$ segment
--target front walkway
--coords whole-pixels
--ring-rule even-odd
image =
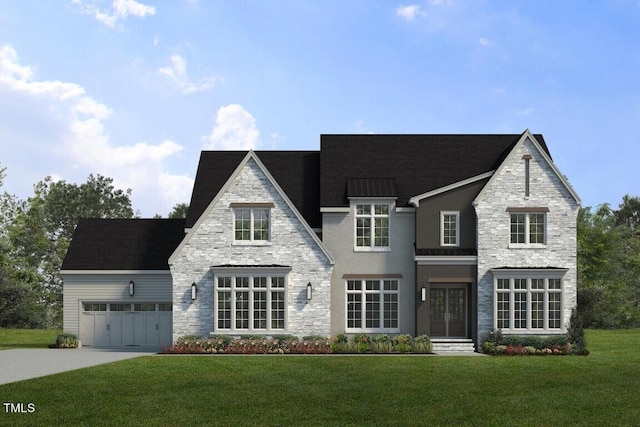
[[[161,349],[96,349],[83,348],[79,349],[13,349],[0,351],[0,384],[4,384],[63,372],[123,360],[157,353]]]

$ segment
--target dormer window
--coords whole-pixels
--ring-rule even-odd
[[[355,204],[355,242],[356,250],[364,250],[369,249],[373,250],[380,249],[385,249],[389,247],[389,213],[390,209],[389,204],[377,203],[369,203],[365,204]]]

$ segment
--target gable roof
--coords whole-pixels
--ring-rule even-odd
[[[185,219],[80,219],[75,231],[61,269],[64,270],[169,270],[168,261],[169,257],[184,237]]]
[[[549,165],[560,181],[579,206],[581,203],[581,199],[567,180],[554,163],[551,157],[547,147],[541,135],[534,135],[527,129],[520,136],[516,142],[502,158],[497,170],[497,172],[502,169],[504,160],[514,152],[517,145],[522,144],[528,139],[538,151],[547,164]],[[495,180],[499,173],[494,173],[487,183],[472,202],[475,207],[489,187]]]
[[[256,151],[255,153],[284,192],[311,227],[319,228],[323,225],[319,207],[320,193],[320,153],[316,151]],[[186,228],[192,228],[214,198],[248,153],[247,151],[203,151],[200,158],[186,222]]]
[[[500,165],[511,149],[520,140],[521,134],[495,135],[321,135],[320,161],[321,165],[320,188],[320,207],[348,206],[347,183],[351,179],[361,179],[376,180],[394,177],[397,189],[397,206],[408,206],[411,197],[422,194],[493,171]],[[535,136],[543,149],[549,154],[542,135]]]
[[[309,235],[315,242],[331,264],[335,262],[320,239],[312,229],[310,224],[306,220],[286,192],[279,184],[258,156],[256,152],[250,150],[235,168],[222,185],[191,227],[186,236],[169,257],[169,264],[173,263],[175,258],[186,245],[195,233],[198,226],[204,219],[207,213],[212,209],[229,186],[231,186],[244,167],[248,164],[250,160],[253,160],[275,189],[280,195],[286,204],[293,212]],[[298,190],[305,187],[308,184],[304,178],[304,169],[300,171],[300,165],[296,165],[299,166],[290,168],[297,172],[302,182],[296,187],[293,182],[285,180],[287,182]],[[280,173],[279,176],[291,178],[295,174]],[[302,152],[262,152],[262,156],[266,153],[304,153]],[[279,162],[271,162],[273,168]],[[297,194],[304,199],[305,194]],[[289,167],[285,164],[281,164],[284,168]],[[305,163],[301,162],[304,168]],[[311,172],[315,173],[312,167]],[[284,155],[285,159],[289,156]],[[313,194],[317,194],[317,190]]]

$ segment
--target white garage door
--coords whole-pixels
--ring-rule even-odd
[[[83,302],[80,326],[80,338],[83,346],[108,347],[124,347],[128,346],[149,347],[171,346],[171,338],[172,320],[171,303],[153,303]]]

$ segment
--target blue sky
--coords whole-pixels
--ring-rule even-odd
[[[480,0],[366,1],[250,1],[178,0],[157,2],[128,0],[0,1],[0,164],[8,169],[3,190],[23,198],[32,194],[32,185],[48,175],[71,182],[83,182],[91,172],[113,177],[118,186],[133,189],[133,205],[143,216],[166,215],[175,203],[188,202],[201,149],[261,149],[300,150],[319,149],[320,133],[521,133],[526,129],[544,135],[556,163],[575,188],[586,207],[608,202],[617,207],[624,194],[640,195],[637,161],[640,147],[640,0],[595,1],[484,1]]]

